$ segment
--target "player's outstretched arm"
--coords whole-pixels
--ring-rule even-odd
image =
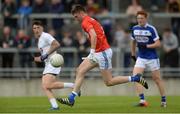
[[[51,43],[51,46],[47,54],[49,55],[55,51],[60,47],[60,43],[56,40],[52,40],[54,41]]]

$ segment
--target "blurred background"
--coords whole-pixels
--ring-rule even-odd
[[[131,59],[130,50],[130,43],[131,27],[136,24],[136,20],[135,16],[138,10],[146,10],[149,14],[149,23],[154,25],[158,30],[162,45],[163,46],[157,50],[160,57],[162,78],[164,79],[167,92],[167,95],[180,95],[180,91],[176,88],[180,87],[180,66],[179,59],[180,49],[179,45],[180,41],[180,0],[0,0],[0,69],[0,96],[42,96],[44,95],[41,89],[41,79],[43,68],[43,64],[38,64],[30,61],[30,56],[38,56],[39,54],[37,47],[37,41],[32,34],[31,25],[33,20],[41,20],[45,25],[45,31],[54,36],[61,44],[61,48],[57,51],[62,54],[65,60],[65,63],[58,78],[63,81],[69,81],[73,82],[75,77],[75,69],[81,61],[81,57],[87,56],[89,52],[89,44],[86,39],[85,34],[81,29],[81,25],[74,20],[70,13],[71,8],[73,4],[81,4],[86,7],[89,15],[99,20],[103,27],[108,40],[113,50],[113,68],[112,70],[114,75],[131,75],[134,63]],[[124,84],[109,88],[105,87],[97,68],[92,70],[93,71],[87,73],[85,82],[82,88],[83,95],[136,95],[133,84]],[[157,88],[151,78],[151,75],[147,70],[144,75],[150,84],[150,89],[146,91],[147,95],[159,95]],[[58,94],[65,95],[71,90],[59,90]]]

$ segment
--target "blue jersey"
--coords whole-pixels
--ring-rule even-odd
[[[151,24],[146,24],[144,27],[137,25],[132,28],[132,40],[137,40],[135,41],[139,44],[153,44],[157,39],[158,41],[159,37],[157,31],[154,26],[150,25]],[[155,49],[151,48],[139,48],[138,51],[139,49],[138,53],[138,57],[140,57],[146,59],[157,59],[158,57]]]

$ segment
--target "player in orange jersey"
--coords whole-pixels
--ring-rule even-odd
[[[113,86],[119,84],[130,82],[137,82],[141,84],[147,89],[148,87],[148,85],[146,81],[142,78],[141,74],[137,74],[133,76],[115,76],[113,77],[111,72],[112,66],[111,60],[112,58],[112,51],[107,41],[107,39],[104,33],[104,31],[102,27],[98,21],[94,19],[89,16],[88,15],[85,9],[85,8],[80,5],[75,5],[72,10],[71,12],[75,19],[82,23],[81,24],[81,25],[84,31],[88,34],[88,38],[91,44],[91,47],[89,55],[85,58],[84,59],[77,69],[76,73],[75,86],[72,92],[72,93],[69,94],[68,98],[57,98],[57,99],[60,103],[65,104],[71,106],[73,106],[75,101],[75,97],[78,96],[78,92],[80,91],[80,88],[84,79],[85,74],[92,69],[98,66],[100,70],[100,72],[103,77],[104,83],[108,86]]]

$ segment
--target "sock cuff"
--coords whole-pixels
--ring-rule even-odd
[[[74,87],[74,83],[69,83],[65,82],[64,84],[64,88],[73,88]]]
[[[129,82],[133,81],[131,80],[131,76],[128,76],[128,77]]]
[[[79,95],[74,91],[72,91],[73,94],[77,96]]]
[[[51,98],[48,100],[52,101],[56,101],[56,99],[55,98]]]

